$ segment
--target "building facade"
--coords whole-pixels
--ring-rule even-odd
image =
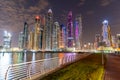
[[[54,24],[52,34],[52,50],[58,50],[58,33],[59,29],[58,31],[59,23],[58,22],[54,22]]]
[[[51,9],[49,9],[47,14],[46,23],[46,50],[51,50],[52,48],[52,37],[53,23],[53,14]]]
[[[110,47],[111,45],[111,39],[110,28],[108,24],[108,21],[106,20],[103,21],[102,34],[102,39],[103,37],[102,41],[105,42],[106,47]]]
[[[117,48],[120,48],[120,34],[117,34]]]
[[[23,49],[24,45],[23,35],[24,37],[23,32],[20,32],[18,42],[18,47],[21,49]]]
[[[94,49],[99,49],[97,48],[101,45],[99,45],[101,41],[101,37],[100,34],[96,34],[95,36]]]
[[[23,48],[26,49],[28,48],[28,32],[29,34],[28,25],[26,21],[24,24],[23,37]]]
[[[72,15],[72,11],[70,11],[68,15],[67,21],[68,19],[67,24],[67,47],[69,48],[73,48],[74,47],[74,43],[73,45],[74,42],[74,38],[73,36],[74,32],[73,34],[73,28]]]
[[[82,20],[81,15],[78,15],[75,20],[75,27],[74,32],[75,36],[74,34],[75,44],[75,49],[79,50],[82,49]]]
[[[40,41],[40,16],[36,16],[35,19],[35,23],[34,36],[34,44],[33,48],[34,50],[38,50],[39,49]]]
[[[7,49],[11,48],[11,36],[12,38],[11,34],[6,31],[4,31],[4,35],[3,40],[4,38],[3,44],[3,48]]]

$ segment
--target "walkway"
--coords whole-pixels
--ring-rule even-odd
[[[107,63],[105,67],[105,71],[106,69],[105,73],[104,80],[120,80],[120,55],[110,54],[108,54],[107,57]]]

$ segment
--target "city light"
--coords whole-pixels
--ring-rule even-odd
[[[104,24],[108,24],[108,20],[104,20],[103,23]]]

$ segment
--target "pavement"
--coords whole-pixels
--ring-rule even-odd
[[[120,80],[120,55],[110,54],[105,55],[107,56],[107,62],[105,66],[105,71],[104,80]]]

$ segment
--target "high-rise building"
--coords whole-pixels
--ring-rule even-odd
[[[120,34],[117,34],[117,48],[120,48]]]
[[[101,38],[100,34],[96,34],[95,37],[94,48],[97,49],[98,49],[99,45],[100,41],[101,43]]]
[[[58,31],[59,23],[58,22],[54,22],[54,24],[52,34],[52,50],[57,50],[58,48],[58,33],[57,35]]]
[[[112,47],[115,48],[117,47],[116,43],[117,43],[116,37],[114,36],[112,36]]]
[[[21,49],[23,49],[24,44],[23,35],[24,37],[23,32],[20,32],[18,42],[19,40],[18,45],[18,47]]]
[[[26,49],[27,49],[28,45],[28,25],[25,21],[24,25],[23,36],[23,48]]]
[[[67,25],[67,47],[69,48],[73,48],[74,44],[73,29],[73,25],[72,18],[72,11],[70,11],[68,15],[68,16],[67,20],[68,18]]]
[[[75,36],[74,34],[75,38],[75,48],[78,49],[82,49],[82,19],[81,15],[77,15],[79,16],[76,16],[75,22],[76,20],[75,25]]]
[[[7,49],[11,48],[11,39],[12,35],[6,31],[4,31],[4,37],[3,48]]]
[[[46,23],[46,50],[51,50],[52,48],[52,36],[53,22],[53,14],[51,9],[49,9],[47,14]]]
[[[32,31],[30,31],[29,38],[29,42],[28,49],[33,50],[34,42],[34,32]]]
[[[42,41],[41,39],[42,43],[41,42],[42,45],[42,50],[45,50],[46,44],[46,26],[45,21],[45,17],[44,15],[41,22],[42,32]]]
[[[111,35],[110,26],[109,27],[108,22],[109,21],[105,20],[104,19],[103,23],[102,31],[103,43],[104,41],[107,47],[112,47]]]
[[[33,48],[34,50],[38,50],[40,45],[39,42],[40,44],[40,16],[36,16],[35,19],[35,25],[34,38],[34,44]]]
[[[65,49],[67,47],[66,43],[67,45],[67,40],[66,42],[67,36],[66,28],[63,24],[59,26],[61,27],[58,28],[59,31],[58,32],[58,41],[59,49]]]

